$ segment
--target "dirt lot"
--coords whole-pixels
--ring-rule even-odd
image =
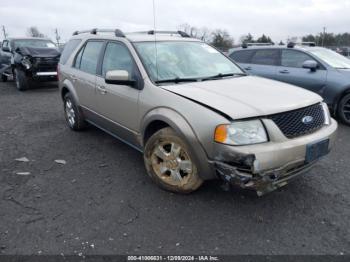
[[[196,193],[186,196],[172,194],[158,189],[146,175],[141,154],[93,127],[81,133],[72,132],[66,127],[61,103],[57,89],[45,87],[21,93],[16,90],[13,83],[0,84],[0,253],[6,254],[203,254],[350,254],[350,127],[340,126],[337,144],[333,152],[308,174],[280,190],[261,198],[237,190],[225,191],[219,182],[208,182]],[[19,162],[14,159],[27,157],[30,162]],[[65,160],[67,164],[58,164],[54,160]]]

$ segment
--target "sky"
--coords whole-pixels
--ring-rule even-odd
[[[225,29],[234,37],[236,44],[242,35],[249,33],[256,37],[266,33],[275,41],[285,40],[289,37],[320,33],[325,26],[328,32],[341,33],[350,31],[350,0],[154,0],[155,6],[156,29],[161,30],[177,30],[180,25],[186,23],[196,27],[206,27],[210,29]],[[48,0],[0,0],[0,26],[4,25],[10,37],[26,35],[28,26],[36,26],[43,33],[54,40],[54,30],[57,28],[63,42],[68,40],[73,31],[94,28],[118,28],[125,32],[132,31],[149,30],[154,28],[153,4],[152,0]],[[4,38],[1,31],[0,39]]]

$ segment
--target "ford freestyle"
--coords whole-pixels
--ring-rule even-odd
[[[327,106],[317,94],[288,84],[253,76],[248,76],[232,61],[214,48],[181,32],[151,31],[125,34],[119,30],[94,30],[75,32],[63,51],[58,70],[60,93],[63,101],[65,118],[69,127],[74,131],[82,130],[89,123],[116,137],[143,153],[145,166],[148,174],[154,182],[164,189],[181,193],[189,193],[199,188],[205,180],[220,178],[233,185],[256,191],[259,196],[285,185],[293,178],[308,170],[323,157],[328,154],[334,142],[337,122],[331,118]]]

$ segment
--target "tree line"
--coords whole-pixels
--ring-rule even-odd
[[[236,44],[235,40],[230,34],[227,30],[221,29],[210,29],[206,27],[198,27],[192,26],[186,23],[178,26],[178,30],[184,31],[191,37],[199,39],[212,45],[224,51],[226,51],[233,47],[246,43],[274,43],[269,35],[263,34],[259,37],[255,38],[252,34],[249,33],[240,37]],[[304,36],[300,38],[303,42],[315,42],[319,46],[326,46],[331,47],[335,46],[339,47],[346,46],[350,46],[350,33],[335,34],[333,33],[320,33],[315,35],[309,34]],[[30,26],[26,32],[27,36],[36,37],[47,37],[35,26]],[[56,28],[55,32],[57,43],[59,43],[60,37]],[[289,39],[292,41],[297,41],[298,37],[294,37]],[[282,40],[277,44],[282,45],[286,44]]]
[[[337,34],[331,33],[321,33],[314,35],[310,34],[303,37],[302,38],[303,41],[308,42],[314,42],[319,46],[330,46],[328,47],[335,46],[339,47],[346,46],[350,46],[350,33]]]

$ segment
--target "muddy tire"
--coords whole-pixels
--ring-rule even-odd
[[[75,131],[79,131],[85,129],[86,127],[86,123],[84,118],[80,110],[79,109],[70,93],[67,93],[64,97],[64,108],[65,118],[68,125],[71,129]]]
[[[350,126],[350,94],[345,94],[347,95],[343,96],[338,105],[338,117],[342,123],[343,122],[345,124]]]
[[[18,70],[17,67],[14,71],[15,80],[16,88],[20,91],[24,91],[28,89],[29,89],[30,86],[29,85],[28,80],[25,74],[26,73],[21,70]]]
[[[178,193],[182,193],[185,194],[190,193],[196,190],[202,185],[203,181],[198,174],[198,169],[193,157],[190,152],[189,147],[171,128],[164,128],[152,135],[148,140],[145,146],[144,159],[145,164],[148,174],[157,185],[166,190]]]

